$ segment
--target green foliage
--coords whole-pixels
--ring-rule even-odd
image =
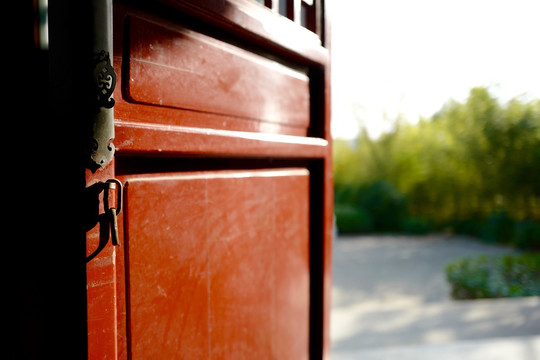
[[[336,140],[334,144],[334,175],[336,204],[344,204],[362,213],[362,218],[371,218],[369,231],[398,231],[421,232],[444,229],[478,235],[495,242],[512,242],[524,248],[539,248],[538,227],[540,223],[540,101],[522,102],[516,99],[502,105],[484,88],[473,88],[465,102],[448,101],[439,112],[429,119],[422,119],[415,125],[397,122],[394,131],[373,140],[364,131],[352,142]],[[338,228],[341,220],[337,213]]]
[[[338,228],[341,233],[392,232],[403,231],[403,225],[408,225],[409,232],[417,232],[420,227],[419,224],[414,224],[412,218],[408,223],[404,223],[406,219],[407,201],[406,197],[395,188],[391,183],[384,181],[377,181],[363,187],[344,186],[336,189],[336,201],[335,210]]]
[[[504,243],[508,239],[512,238],[514,227],[514,222],[509,216],[507,212],[503,211],[496,211],[491,213],[487,220],[483,226],[481,226],[481,230],[482,238],[490,242],[497,243]]]
[[[523,220],[515,223],[512,236],[511,235],[512,244],[518,248],[530,250],[540,250],[540,223],[529,220]]]
[[[426,234],[432,232],[435,228],[433,224],[429,219],[418,217],[409,216],[405,216],[400,222],[400,230],[407,234],[413,234],[417,235]]]
[[[500,257],[490,257],[484,256],[456,260],[447,265],[445,270],[447,279],[451,286],[451,294],[454,299],[474,299],[489,298],[535,296],[540,295],[540,253],[532,254],[515,255]]]
[[[336,204],[335,209],[337,227],[341,233],[368,233],[373,231],[373,217],[363,209],[349,205],[343,204]]]
[[[385,181],[378,181],[371,184],[365,188],[360,199],[360,207],[372,216],[373,225],[374,231],[398,231],[400,228],[400,222],[404,215],[406,210],[406,197],[398,191],[393,185]]]

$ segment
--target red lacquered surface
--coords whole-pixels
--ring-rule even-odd
[[[163,180],[136,181],[127,183],[125,206],[127,221],[124,245],[127,256],[127,319],[128,351],[134,359],[149,359],[154,358],[173,359],[177,358],[194,359],[209,359],[208,316],[208,302],[207,245],[205,237],[206,227],[206,204],[200,200],[206,198],[206,189],[195,182],[161,179]]]
[[[296,137],[284,135],[247,132],[238,132],[223,130],[205,129],[175,126],[150,126],[143,124],[124,122],[118,122],[116,129],[116,142],[118,150],[125,154],[134,155],[141,154],[168,155],[183,155],[238,156],[244,155],[253,156],[304,158],[322,158],[328,152],[328,140],[319,138]]]
[[[125,238],[128,293],[128,352],[135,358],[168,358],[199,359],[214,358],[307,359],[309,348],[309,241],[308,233],[309,205],[309,175],[305,169],[287,169],[267,171],[213,172],[127,179],[126,210],[128,218]]]
[[[314,26],[316,34],[298,25],[298,19],[290,19],[283,16],[277,16],[276,12],[262,6],[255,1],[251,0],[159,0],[157,1],[184,12],[191,14],[200,20],[214,24],[219,24],[226,28],[235,28],[234,31],[241,32],[246,36],[265,43],[271,50],[284,49],[296,56],[298,61],[323,64],[327,62],[328,54],[328,49],[322,46],[320,36],[328,21],[321,21],[327,9],[321,0],[310,1],[317,6],[315,13],[318,19],[313,19],[318,23]],[[296,7],[302,4],[300,0],[287,1],[288,10],[293,3]],[[264,0],[273,3],[272,8],[276,8],[280,0]],[[299,14],[292,10],[287,12]],[[327,33],[329,29],[324,29]]]
[[[117,353],[117,301],[116,296],[117,292],[116,271],[116,250],[109,242],[102,250],[98,250],[103,242],[104,237],[108,236],[108,227],[98,224],[87,233],[87,257],[92,260],[87,262],[87,318],[88,340],[88,358],[97,360],[108,359],[116,359]],[[113,176],[113,167],[111,166],[95,175],[87,171],[88,187],[97,182],[105,181]],[[100,217],[104,217],[105,212],[103,205],[103,193],[98,197]]]
[[[93,174],[87,173],[87,184],[118,176],[126,185],[126,202],[119,218],[121,247],[113,248],[109,243],[88,265],[88,350],[90,359],[190,358],[309,359],[328,358],[331,281],[332,187],[328,51],[316,35],[252,1],[163,1],[170,13],[166,15],[141,2],[136,9],[115,2],[114,61],[119,83],[115,90],[116,147],[118,157],[132,156],[129,169],[115,175],[115,164]],[[136,158],[196,159],[200,170],[213,159],[224,159],[222,169],[210,164],[207,170],[195,173],[172,164],[164,174],[148,160],[137,170]],[[227,170],[227,159],[249,159],[252,170]],[[181,21],[183,16],[214,29],[202,35]],[[99,227],[87,233],[89,254],[100,244]],[[280,170],[264,169],[275,159],[289,167]],[[224,87],[210,81],[221,68]],[[249,70],[251,76],[238,81],[240,68]],[[207,39],[211,31],[223,32],[221,39]],[[250,44],[261,51],[250,52],[237,43]],[[203,45],[203,59],[196,54],[197,45]],[[201,82],[195,81],[195,72],[205,74]],[[229,61],[221,67],[218,59],[228,57]],[[178,71],[188,64],[194,72]],[[280,58],[278,68],[267,65]],[[276,104],[280,104],[275,111],[265,111]],[[240,92],[228,92],[238,84]],[[240,94],[253,97],[245,102]],[[186,90],[182,81],[193,84]],[[293,90],[286,93],[280,85]],[[238,39],[228,44],[224,39]]]
[[[129,25],[129,77],[126,87],[126,94],[132,101],[146,103],[154,105],[187,109],[276,123],[280,123],[307,128],[309,124],[309,80],[306,74],[289,68],[274,61],[177,25],[172,28],[133,16],[132,15],[127,21]]]
[[[309,348],[309,240],[308,236],[309,186],[308,173],[304,170],[286,170],[281,172],[246,173],[244,178],[218,178],[208,183],[208,197],[211,210],[208,216],[209,225],[210,299],[212,352],[213,358],[307,359]]]
[[[137,9],[128,9],[117,5],[115,15],[115,66],[119,78],[116,94],[115,116],[121,121],[192,127],[306,136],[311,125],[310,113],[311,91],[306,64],[300,63],[297,67],[305,70],[298,71],[281,63],[186,28],[179,24],[156,17]],[[206,17],[207,21],[216,21],[215,17]],[[268,51],[267,46],[263,46],[261,50]]]

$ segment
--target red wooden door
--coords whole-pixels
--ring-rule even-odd
[[[308,234],[309,208],[309,173],[304,169],[197,172],[123,178],[126,182],[125,263],[128,274],[126,297],[130,353],[133,358],[201,359],[218,358],[251,358],[306,359],[308,352],[309,315],[309,243]]]
[[[316,359],[329,355],[329,315],[332,218],[331,163],[329,120],[329,55],[324,39],[324,16],[322,2],[290,2],[287,11],[253,1],[194,2],[169,0],[133,4],[114,2],[114,66],[118,76],[114,109],[116,157],[111,164],[95,172],[87,171],[87,186],[116,177],[123,185],[123,204],[119,219],[119,246],[112,245],[102,223],[87,232],[87,279],[88,357],[92,359]]]

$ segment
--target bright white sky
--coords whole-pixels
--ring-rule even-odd
[[[419,116],[429,117],[451,98],[462,102],[473,86],[489,86],[492,94],[504,101],[523,94],[540,99],[540,0],[330,0],[332,25],[332,85],[333,137],[349,138],[355,136],[359,126],[366,126],[372,137],[389,128],[399,112],[412,122],[418,121]]]

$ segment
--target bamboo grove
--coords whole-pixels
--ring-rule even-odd
[[[373,140],[363,130],[354,141],[334,140],[334,172],[336,213],[339,232],[354,232],[410,231],[415,232],[442,230],[473,234],[497,241],[518,243],[524,247],[540,247],[540,100],[521,101],[518,97],[502,105],[485,87],[473,88],[464,102],[448,101],[438,113],[413,125],[397,119],[393,130]]]

